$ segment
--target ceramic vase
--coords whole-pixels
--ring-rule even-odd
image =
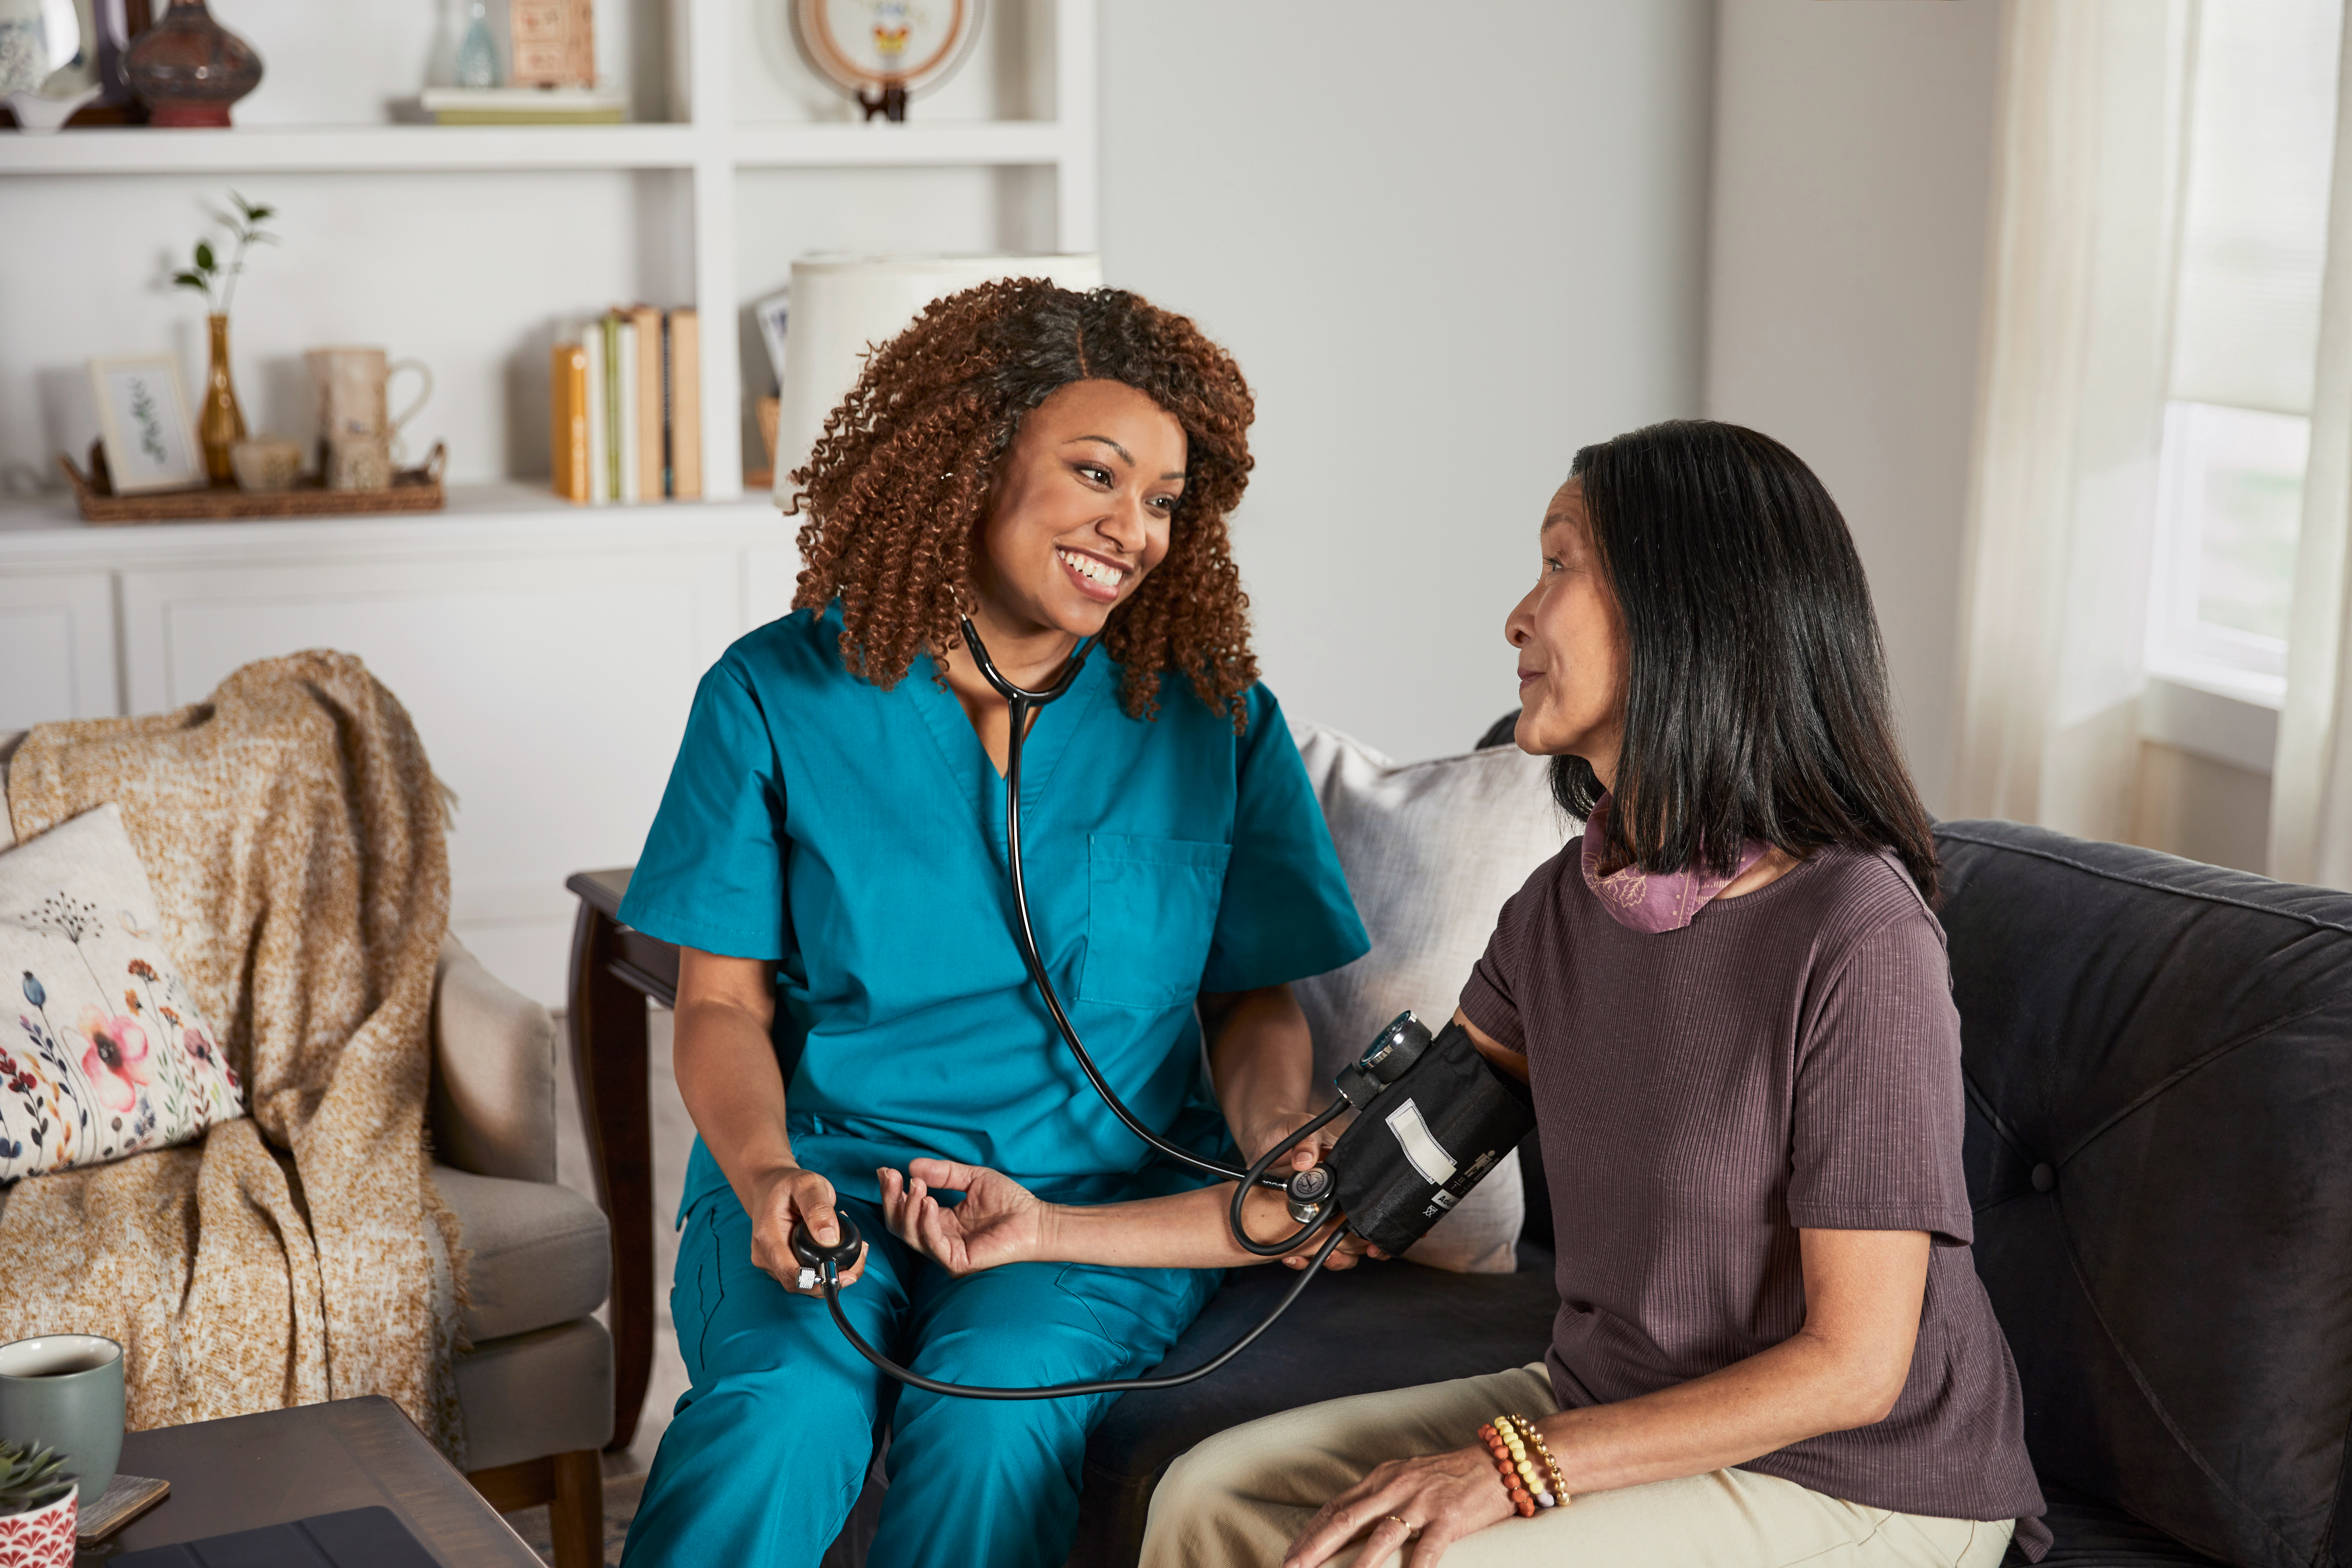
[[[78,1514],[78,1491],[69,1489],[64,1496],[37,1510],[0,1518],[0,1562],[26,1568],[73,1568],[76,1551]]]
[[[235,484],[234,447],[247,436],[247,426],[235,391],[229,363],[228,317],[219,312],[207,315],[210,344],[208,374],[200,403],[198,430],[210,484],[220,486]]]
[[[165,127],[226,127],[231,123],[229,106],[253,90],[263,76],[262,61],[250,45],[215,22],[204,0],[172,0],[169,11],[132,42],[125,63],[131,89],[151,108],[150,124]]]

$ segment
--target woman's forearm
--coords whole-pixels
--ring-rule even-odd
[[[1566,1411],[1536,1423],[1560,1466],[1570,1493],[1598,1491],[1696,1475],[1736,1465],[1826,1432],[1871,1424],[1886,1413],[1853,1398],[1845,1360],[1836,1347],[1802,1331],[1778,1345],[1706,1376],[1623,1402]]]
[[[1047,1205],[1040,1226],[1039,1260],[1133,1268],[1228,1268],[1268,1261],[1242,1249],[1232,1238],[1228,1220],[1233,1183],[1164,1197],[1097,1205]],[[1272,1242],[1297,1230],[1278,1191],[1261,1187],[1245,1203],[1245,1216],[1253,1237]],[[1324,1230],[1298,1250],[1310,1251],[1328,1237]]]
[[[683,1100],[699,1135],[749,1212],[758,1212],[754,1192],[762,1177],[795,1164],[786,1128],[786,1090],[766,1025],[751,1010],[724,1002],[682,1002],[675,1019],[674,1046],[675,1074]]]
[[[1825,1433],[1866,1426],[1885,1418],[1902,1394],[1915,1353],[1931,1242],[1926,1232],[1799,1230],[1807,1295],[1806,1324],[1787,1341],[1706,1376],[1622,1403],[1563,1412],[1539,1424],[1572,1492],[1605,1489],[1697,1474],[1730,1466]]]

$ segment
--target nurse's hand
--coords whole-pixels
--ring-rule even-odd
[[[911,1162],[906,1176],[887,1168],[877,1171],[883,1210],[893,1233],[958,1277],[1038,1256],[1046,1205],[1018,1183],[992,1169],[925,1157]],[[943,1206],[932,1194],[933,1187],[963,1192],[961,1203]]]
[[[753,1221],[752,1261],[793,1293],[822,1297],[823,1289],[793,1254],[791,1241],[796,1229],[804,1225],[821,1245],[831,1246],[839,1239],[835,1191],[827,1180],[815,1173],[788,1166],[763,1174],[755,1181],[748,1210]],[[857,1259],[848,1269],[839,1271],[839,1283],[845,1288],[861,1277],[867,1249],[862,1244]]]
[[[1237,1130],[1236,1142],[1243,1152],[1244,1163],[1252,1163],[1310,1120],[1318,1112],[1300,1110],[1276,1113],[1251,1120]],[[1297,1172],[1310,1169],[1326,1156],[1353,1118],[1344,1114],[1300,1142],[1287,1157],[1287,1167]],[[1276,1171],[1284,1163],[1277,1162]]]

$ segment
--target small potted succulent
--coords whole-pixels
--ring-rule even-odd
[[[78,1521],[76,1475],[63,1471],[63,1458],[47,1447],[0,1442],[0,1562],[33,1568],[71,1568],[75,1555]]]

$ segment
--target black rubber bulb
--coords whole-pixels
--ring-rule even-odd
[[[794,1226],[791,1246],[794,1258],[804,1268],[820,1268],[829,1261],[839,1270],[845,1270],[856,1261],[862,1240],[861,1234],[848,1215],[836,1214],[835,1219],[839,1240],[830,1247],[817,1242],[805,1224]]]

